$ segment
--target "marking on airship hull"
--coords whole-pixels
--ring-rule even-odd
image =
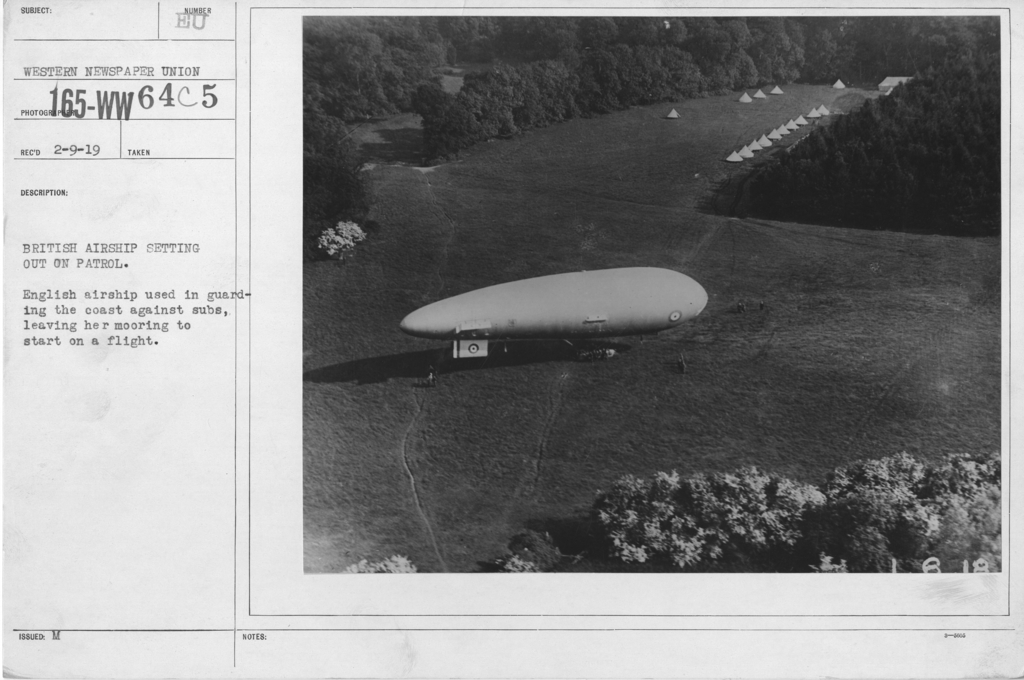
[[[679,321],[682,315],[680,311],[677,310],[672,312],[669,316],[669,321],[673,323]]]

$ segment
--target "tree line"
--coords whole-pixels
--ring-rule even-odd
[[[520,67],[537,62],[555,62],[579,78],[584,99],[580,112],[599,112],[602,106],[627,106],[632,103],[795,81],[830,82],[835,79],[874,84],[889,75],[912,75],[956,53],[999,50],[999,23],[996,17],[732,17],[446,17],[310,17],[304,22],[304,92],[307,111],[319,111],[346,121],[411,110],[412,95],[421,85],[438,82],[438,68],[469,62]],[[595,93],[593,85],[620,90],[613,95]],[[665,83],[666,71],[683,83]],[[472,76],[486,80],[486,73]]]
[[[979,455],[956,454],[929,466],[904,452],[881,459],[862,461],[830,471],[823,485],[804,484],[750,467],[730,473],[701,474],[686,478],[664,471],[645,478],[627,475],[596,496],[588,520],[558,527],[557,522],[517,534],[510,542],[508,552],[493,563],[502,571],[641,571],[890,572],[921,572],[926,562],[943,571],[962,571],[965,560],[969,570],[1001,570],[1001,465],[998,453]],[[571,560],[562,553],[577,553]]]
[[[999,235],[1001,221],[1000,66],[998,55],[983,52],[947,59],[943,64],[927,69],[887,97],[867,101],[858,110],[809,135],[804,141],[752,179],[750,190],[750,212],[766,217],[831,225],[974,236]]]
[[[304,94],[307,113],[322,113],[348,121],[414,109],[413,94],[422,86],[440,88],[438,69],[462,62],[481,62],[504,67],[468,75],[466,96],[447,94],[456,101],[442,107],[435,100],[441,96],[424,97],[425,113],[434,117],[446,110],[457,120],[471,114],[482,129],[525,129],[574,116],[601,113],[634,105],[717,93],[747,87],[800,80],[828,83],[837,78],[874,84],[887,75],[912,75],[956,53],[999,50],[998,20],[993,17],[755,17],[751,18],[667,17],[309,17],[304,24]],[[535,90],[522,101],[510,96],[510,84]],[[446,151],[451,144],[434,145]]]

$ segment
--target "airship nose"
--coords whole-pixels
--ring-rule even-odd
[[[708,301],[708,297],[707,293],[700,283],[686,276],[686,279],[680,287],[677,294],[682,296],[682,316],[684,320],[694,318],[700,314],[704,309]]]
[[[704,288],[694,280],[693,285],[695,289],[692,293],[692,304],[694,304],[696,308],[694,315],[695,316],[699,315],[704,309],[708,301],[708,295]]]
[[[425,324],[422,323],[422,315],[414,312],[406,316],[400,323],[400,329],[404,332],[410,335],[418,335],[425,330]]]
[[[400,323],[400,329],[407,334],[419,337],[437,337],[444,334],[444,329],[438,314],[432,309],[433,305],[417,310],[406,316]]]

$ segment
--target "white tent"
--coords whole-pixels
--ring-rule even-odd
[[[776,131],[781,135],[785,136],[791,134],[791,132],[787,129],[785,125],[781,125]]]
[[[795,121],[795,123],[799,126],[803,126],[809,124],[807,120],[802,116],[799,116]]]
[[[830,111],[826,108],[824,104],[818,108],[818,113],[822,115],[822,116],[826,116],[830,115]]]
[[[749,95],[745,91],[741,97],[740,97],[738,101],[744,103],[749,103],[753,101]]]
[[[844,83],[840,79],[836,81],[836,82],[832,87],[835,89],[845,89],[846,87]]]
[[[812,109],[806,117],[809,118],[813,119],[820,118],[821,114],[816,110],[818,109]]]
[[[734,151],[725,159],[728,162],[741,162],[743,159],[738,153]]]
[[[782,135],[777,130],[773,130],[772,132],[767,135],[768,139],[777,141],[782,139]]]
[[[746,158],[750,158],[754,156],[753,152],[746,146],[745,146],[738,152],[741,157]]]
[[[748,148],[752,151],[759,151],[763,150],[763,147],[755,140],[748,145]]]
[[[780,95],[784,92],[776,85],[773,90],[770,91],[770,94],[776,95]]]
[[[785,126],[786,129],[790,131],[796,130],[799,127],[796,122],[792,119],[791,118]]]
[[[675,119],[679,118],[679,116],[678,112],[674,109],[672,109],[669,114],[667,114],[666,118],[671,119]]]
[[[773,145],[772,141],[769,140],[767,136],[763,135],[756,141],[763,147],[769,147]]]
[[[753,97],[756,98],[763,99],[767,98],[763,91],[759,89],[755,94]]]

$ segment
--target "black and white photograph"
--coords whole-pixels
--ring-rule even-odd
[[[999,15],[689,16],[304,16],[302,26],[302,540],[304,573],[893,573],[1000,572],[1003,558],[1003,232],[1002,47]]]

